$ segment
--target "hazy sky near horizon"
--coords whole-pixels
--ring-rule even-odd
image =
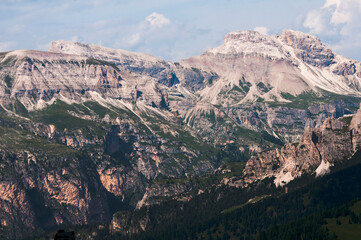
[[[51,41],[60,39],[99,44],[108,47],[148,53],[167,60],[177,61],[192,56],[201,54],[207,49],[222,44],[224,35],[228,32],[238,30],[255,30],[272,35],[279,33],[284,29],[298,30],[315,35],[335,51],[348,57],[361,60],[361,0],[302,0],[297,1],[281,0],[133,0],[0,0],[0,51],[5,51],[19,49],[32,49],[47,50]]]

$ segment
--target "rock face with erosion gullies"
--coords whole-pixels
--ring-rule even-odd
[[[361,64],[354,60],[348,59],[333,52],[313,36],[292,30],[285,30],[281,35],[271,36],[252,31],[240,31],[232,32],[226,35],[223,45],[209,50],[200,56],[188,58],[183,64],[197,67],[204,70],[213,70],[219,77],[217,83],[202,91],[204,96],[215,103],[225,101],[223,92],[228,92],[236,86],[244,95],[239,99],[232,100],[232,105],[258,100],[267,101],[287,102],[286,93],[296,96],[308,91],[320,92],[322,90],[333,93],[359,95],[357,91],[360,87],[360,80],[357,73],[361,71]],[[248,85],[246,92],[240,81],[243,78]],[[266,91],[258,85],[268,86]]]
[[[166,99],[165,92],[155,83],[145,87],[147,79],[129,77],[128,73],[109,63],[83,56],[66,54],[24,50],[20,50],[8,53],[3,60],[2,75],[5,81],[3,94],[0,96],[3,106],[7,107],[17,99],[28,110],[32,111],[41,109],[53,103],[55,99],[60,99],[68,103],[83,102],[84,98],[97,100],[102,98],[119,100],[132,101],[138,100],[146,104],[161,107],[162,104],[166,106]]]
[[[132,76],[142,78],[147,77],[149,81],[153,81],[169,87],[171,87],[180,83],[181,82],[189,87],[196,88],[201,88],[199,82],[208,79],[214,78],[213,74],[202,72],[197,69],[185,68],[183,66],[154,57],[148,54],[131,52],[122,50],[117,50],[108,48],[93,44],[86,45],[84,44],[66,41],[55,41],[57,42],[52,42],[49,50],[50,52],[59,53],[74,54],[104,61],[114,64],[120,69],[127,72]]]

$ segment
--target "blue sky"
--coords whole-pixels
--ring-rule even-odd
[[[223,41],[224,35],[228,32],[238,30],[251,30],[256,29],[267,33],[271,35],[279,33],[285,28],[303,31],[317,36],[335,51],[351,58],[361,60],[361,0],[234,0],[98,0],[0,0],[0,51],[5,51],[17,49],[34,49],[47,50],[50,42],[61,39],[100,44],[108,47],[148,53],[169,60],[176,61],[200,54],[209,48],[219,46]]]

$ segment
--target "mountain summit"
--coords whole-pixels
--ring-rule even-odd
[[[308,91],[320,93],[324,91],[337,94],[360,96],[361,62],[346,58],[333,52],[323,44],[316,37],[296,31],[284,30],[281,35],[271,36],[265,35],[255,31],[235,31],[227,34],[221,46],[208,50],[200,56],[190,58],[184,61],[185,65],[194,66],[207,71],[213,70],[220,76],[221,82],[210,87],[201,93],[202,97],[206,98],[214,104],[227,102],[227,97],[222,96],[222,92],[229,91],[234,86],[243,87],[238,80],[242,78],[251,85],[250,91],[243,97],[229,103],[233,104],[244,103],[248,101],[255,101],[260,98],[269,101],[289,101],[282,93],[287,93],[295,96]],[[257,84],[265,85],[267,90],[258,88]]]

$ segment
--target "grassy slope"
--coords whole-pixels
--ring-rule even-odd
[[[24,150],[30,151],[43,152],[50,155],[55,155],[67,153],[67,155],[76,151],[63,145],[50,141],[46,140],[46,139],[39,136],[34,135],[24,130],[0,126],[0,136],[1,134],[0,143],[0,147],[4,149],[15,151],[19,151]]]
[[[329,219],[326,219],[327,223],[327,224],[324,226],[328,228],[330,232],[332,232],[336,234],[338,240],[355,240],[360,238],[361,236],[361,224],[359,223],[350,223],[350,218],[351,217],[347,216],[345,217],[341,217]]]
[[[338,238],[336,239],[343,240],[352,240],[360,238],[361,234],[361,222],[356,223],[353,221],[353,217],[350,216],[350,214],[345,215],[347,216],[343,216],[332,218],[326,218],[326,224],[323,226],[325,227],[331,232],[335,234]],[[350,207],[349,208],[352,215],[352,213],[356,216],[361,216],[361,201],[358,201],[355,203]]]
[[[322,104],[326,104],[331,103],[338,100],[342,100],[346,102],[359,103],[361,100],[361,98],[341,95],[324,91],[325,90],[319,90],[319,92],[310,91],[301,93],[300,95],[294,96],[290,94],[286,93],[282,93],[282,97],[286,99],[292,101],[288,103],[278,103],[270,102],[269,104],[272,106],[282,106],[291,108],[302,109],[307,109],[308,107]]]
[[[72,129],[82,128],[88,126],[96,126],[96,123],[94,121],[82,119],[71,115],[68,111],[73,111],[77,113],[82,113],[87,115],[91,113],[84,107],[80,105],[75,104],[69,105],[59,100],[58,99],[55,103],[39,111],[29,113],[31,117],[34,122],[41,122],[45,124],[52,124],[57,128],[55,129],[64,130],[65,128],[73,130]]]
[[[214,238],[221,237],[225,232],[230,236],[236,237],[240,234],[246,234],[247,238],[257,237],[257,233],[260,233],[260,229],[267,229],[277,223],[284,224],[290,221],[319,212],[324,209],[330,209],[341,205],[361,196],[357,184],[350,185],[350,183],[359,183],[354,181],[359,178],[359,173],[361,170],[361,153],[359,152],[352,160],[345,164],[348,168],[337,172],[319,179],[313,180],[309,177],[299,180],[289,187],[291,193],[287,194],[276,194],[271,197],[260,194],[250,204],[239,202],[242,204],[225,207],[225,200],[230,201],[232,197],[242,199],[236,195],[228,195],[229,193],[225,192],[218,202],[210,201],[211,196],[207,196],[199,197],[200,203],[196,198],[184,207],[184,218],[181,222],[179,217],[169,221],[169,227],[173,224],[177,224],[176,233],[174,228],[161,228],[153,233],[162,234],[157,236],[170,236],[177,233],[183,236],[181,232],[188,232],[198,229],[195,234],[201,239],[209,239],[207,237],[210,231]],[[202,222],[196,223],[199,219],[196,215],[203,216],[203,211],[207,212],[208,216],[213,216],[212,212],[216,209],[223,205],[223,215],[215,214],[213,219],[204,218]],[[186,223],[189,216],[187,210],[190,206],[193,213],[193,223]],[[294,228],[294,231],[304,231],[310,219],[302,223],[305,228],[299,229]],[[317,225],[317,229],[313,229],[314,234],[324,234],[323,230],[317,231],[321,225]],[[352,233],[359,228],[355,225],[350,228]],[[283,229],[293,228],[293,224]],[[146,234],[145,240],[151,235]],[[227,228],[225,229],[223,224],[227,224]],[[210,204],[208,208],[203,205]],[[181,216],[178,212],[177,216]]]

